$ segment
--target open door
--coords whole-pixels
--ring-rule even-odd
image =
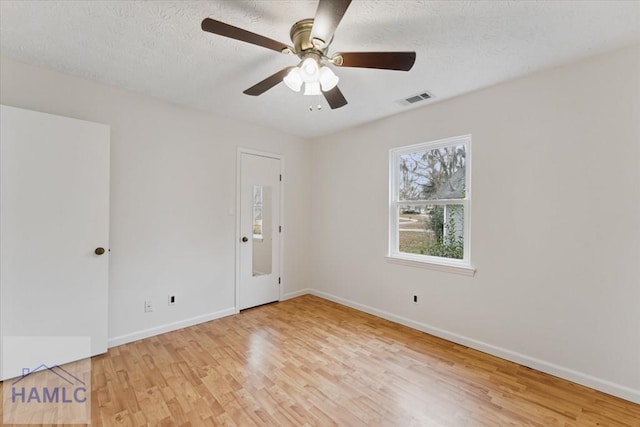
[[[0,158],[0,265],[0,339],[2,358],[0,379],[16,378],[42,365],[50,367],[106,352],[108,327],[109,183],[110,129],[105,125],[16,108],[2,105],[1,109]],[[70,345],[70,337],[81,337],[87,345]]]

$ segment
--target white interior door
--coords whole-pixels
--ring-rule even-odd
[[[281,200],[280,159],[247,153],[240,153],[240,220],[239,281],[238,292],[239,310],[279,300],[280,296],[280,204]]]
[[[0,333],[5,353],[15,337],[90,337],[90,356],[107,351],[109,176],[110,128],[105,125],[5,106],[1,106],[0,146],[1,164],[0,199]],[[86,358],[86,351],[70,345],[57,345],[50,339],[48,343],[21,356],[22,369],[41,362],[50,366]],[[0,378],[11,378],[21,374],[20,366],[8,366],[2,362]]]

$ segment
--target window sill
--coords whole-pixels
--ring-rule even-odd
[[[385,256],[387,262],[395,264],[428,269],[452,273],[472,277],[474,276],[476,270],[474,267],[460,264],[442,262],[442,263],[417,259],[408,257],[392,256]]]

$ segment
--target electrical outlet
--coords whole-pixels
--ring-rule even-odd
[[[413,295],[413,302],[414,304],[418,304],[418,295]]]
[[[153,308],[152,301],[150,300],[145,300],[145,304],[144,309],[145,312],[153,312]]]
[[[169,295],[168,298],[168,305],[175,305],[177,301],[176,300],[176,296],[174,295]]]

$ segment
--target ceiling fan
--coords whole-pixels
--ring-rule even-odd
[[[348,103],[337,85],[339,79],[327,65],[327,63],[340,67],[351,67],[409,71],[416,60],[416,52],[344,52],[328,56],[328,49],[336,29],[352,0],[319,0],[315,18],[298,21],[291,27],[290,36],[294,47],[251,32],[207,17],[202,21],[201,28],[205,31],[267,48],[285,54],[296,54],[300,59],[299,65],[284,68],[244,91],[246,95],[258,96],[282,82],[297,93],[304,86],[304,95],[323,95],[332,109],[343,107]]]

